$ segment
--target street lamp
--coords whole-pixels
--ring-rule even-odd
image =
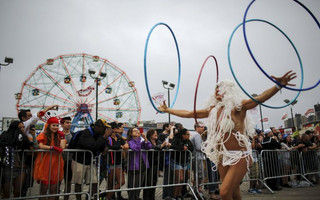
[[[263,123],[262,111],[261,104],[259,104],[260,115],[260,119],[262,131],[264,130]],[[253,94],[250,96],[254,97],[259,96],[257,94]]]
[[[295,125],[294,121],[292,108],[294,104],[295,105],[297,102],[297,100],[294,100],[290,105],[292,106],[290,106],[291,114],[292,124],[295,129]],[[285,99],[284,102],[288,104],[289,103],[290,103],[290,100],[289,99]]]
[[[0,63],[0,69],[1,71],[1,66],[7,66],[12,63],[13,63],[13,58],[5,57],[4,62],[7,64],[4,64]]]
[[[167,89],[168,93],[168,107],[170,107],[170,90],[173,90],[175,86],[175,84],[167,82],[167,81],[162,80],[163,87],[166,89]],[[170,114],[168,112],[168,120],[169,124],[171,122],[170,118]]]
[[[107,74],[103,72],[99,72],[101,73],[96,76],[93,75],[97,72],[95,70],[91,69],[89,69],[88,72],[91,78],[95,80],[96,82],[96,120],[98,120],[98,88],[99,82],[105,78]]]

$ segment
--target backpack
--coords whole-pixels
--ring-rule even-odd
[[[68,149],[76,149],[78,141],[80,136],[83,131],[84,130],[79,130],[81,131],[78,131],[72,135],[72,137],[68,145]],[[89,130],[93,137],[94,134],[93,131],[91,127],[88,127]]]

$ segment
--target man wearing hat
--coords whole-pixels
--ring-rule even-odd
[[[94,156],[97,156],[106,149],[107,139],[111,132],[111,126],[103,119],[98,119],[94,124],[87,128],[77,133],[76,134],[73,139],[75,140],[73,146],[74,149],[89,150],[93,153]],[[82,192],[82,185],[85,180],[85,184],[89,184],[91,176],[92,178],[92,193],[97,193],[97,168],[95,164],[92,164],[92,160],[95,159],[91,157],[91,153],[87,152],[86,153],[82,152],[78,152],[74,155],[72,163],[72,170],[73,172],[72,183],[75,183],[75,192]],[[76,195],[77,200],[81,199],[81,195]],[[92,174],[91,171],[91,166],[92,167]]]
[[[277,168],[281,166],[278,159],[278,155],[276,151],[268,151],[263,161],[265,173],[266,176],[278,176],[277,172],[278,172]],[[266,129],[264,132],[265,136],[261,144],[262,144],[263,150],[272,150],[281,149],[281,146],[279,142],[278,142],[273,138],[274,134],[271,129]],[[273,190],[281,190],[282,188],[280,185],[280,178],[275,178],[273,179],[267,179],[266,182],[269,187]]]

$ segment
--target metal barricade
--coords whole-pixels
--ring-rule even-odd
[[[141,189],[143,189],[143,195],[144,199],[155,195],[156,188],[163,188],[163,192],[167,193],[168,191],[181,189],[182,186],[189,187],[190,191],[195,197],[195,194],[191,185],[190,172],[192,168],[190,164],[192,160],[192,153],[189,151],[161,150],[156,150],[150,149],[152,150],[131,151],[133,150],[124,151],[120,150],[111,150],[99,156],[98,167],[98,171],[100,176],[99,181],[99,185],[100,191],[98,195],[101,200],[105,197],[111,198],[115,192],[127,191],[128,196],[135,196],[139,198]],[[160,170],[163,170],[164,174],[163,178],[159,179]]]
[[[62,196],[66,199],[71,195],[80,195],[91,196],[91,190],[88,192],[84,192],[81,190],[77,192],[71,192],[71,188],[62,192],[61,187],[67,185],[71,187],[71,183],[70,183],[72,175],[72,170],[70,170],[72,160],[71,157],[77,158],[78,154],[83,154],[83,160],[86,160],[86,155],[91,157],[89,168],[91,169],[88,176],[90,177],[89,184],[91,189],[92,186],[92,176],[93,156],[91,151],[83,150],[75,150],[65,149],[61,154],[51,150],[14,150],[13,152],[14,158],[9,156],[10,160],[5,165],[1,166],[0,183],[0,191],[2,191],[1,199],[25,199],[42,198]]]
[[[303,170],[303,174],[305,177],[313,175],[315,175],[317,180],[318,178],[319,180],[320,170],[320,150],[310,150],[306,152],[301,152],[302,162]],[[308,179],[309,181],[309,178]]]
[[[302,163],[304,162],[299,151],[295,150],[290,151],[286,150],[263,150],[261,153],[262,175],[263,173],[262,180],[264,182],[268,182],[268,180],[272,180],[279,181],[281,177],[294,177],[299,176],[301,177],[308,182],[309,182],[307,178],[303,175],[303,167]],[[272,184],[265,184],[266,188],[271,192],[273,193],[273,191],[269,186]]]

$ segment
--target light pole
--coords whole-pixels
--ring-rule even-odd
[[[168,93],[168,107],[170,107],[170,90],[173,90],[175,86],[175,84],[167,82],[167,81],[162,80],[163,87],[166,89],[167,89]],[[171,122],[170,115],[168,112],[168,120],[169,124]]]
[[[261,104],[259,104],[260,115],[260,119],[262,131],[264,130],[263,123],[262,111]],[[254,97],[259,96],[257,94],[253,94],[250,96]]]
[[[290,104],[291,106],[290,105],[291,114],[292,124],[295,129],[295,125],[294,121],[292,108],[294,104],[295,105],[297,102],[297,100],[295,100]],[[285,99],[284,102],[288,104],[290,101],[289,99]]]
[[[12,63],[13,63],[13,58],[5,57],[4,62],[7,64],[4,64],[0,63],[0,69],[1,71],[1,66],[7,66]]]
[[[107,74],[103,72],[99,72],[101,73],[96,76],[93,75],[96,73],[95,70],[91,69],[89,69],[88,72],[91,78],[95,80],[96,82],[96,120],[98,120],[98,86],[100,81],[105,78]]]

